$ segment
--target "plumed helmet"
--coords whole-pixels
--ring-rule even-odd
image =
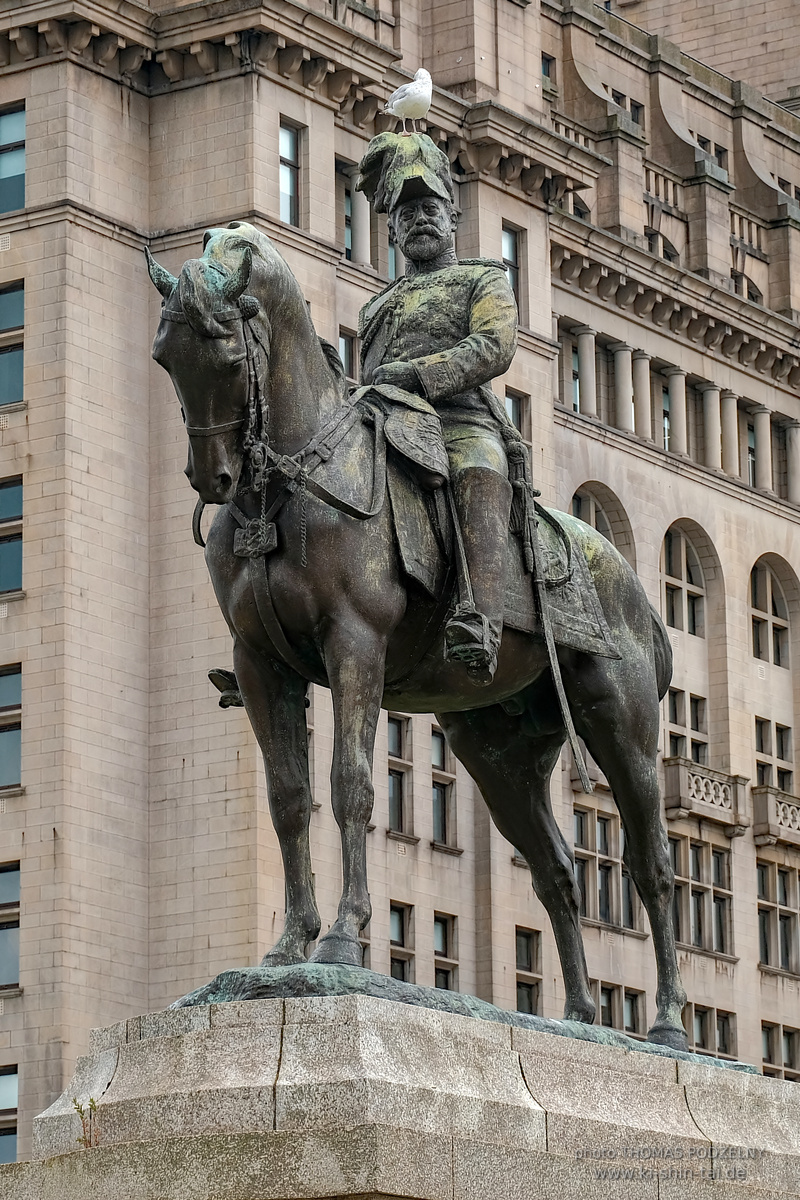
[[[364,193],[377,213],[390,212],[400,203],[419,196],[432,195],[453,202],[454,192],[448,158],[426,134],[400,135],[387,131],[371,139],[360,165],[356,188]]]

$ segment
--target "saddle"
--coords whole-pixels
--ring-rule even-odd
[[[367,385],[353,393],[351,401],[374,413],[379,407],[385,414],[384,432],[387,444],[386,481],[403,569],[435,599],[440,600],[449,578],[452,555],[452,531],[441,489],[449,477],[449,464],[438,413],[425,399],[395,387]],[[620,657],[611,637],[583,551],[570,528],[575,519],[535,503],[541,566],[556,644],[602,657]],[[541,633],[541,621],[521,536],[510,529],[504,625],[527,633]]]

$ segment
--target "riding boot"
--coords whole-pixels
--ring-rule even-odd
[[[464,547],[474,598],[474,608],[460,603],[445,629],[446,660],[452,662],[461,662],[466,666],[472,681],[481,687],[489,684],[494,676],[502,633],[505,598],[507,546],[512,489],[507,480],[493,470],[474,466],[459,473],[451,483],[457,512],[459,516]]]
[[[243,703],[235,673],[221,668],[215,668],[208,672],[209,679],[221,694],[219,701],[219,706],[224,709],[230,707],[243,707]]]

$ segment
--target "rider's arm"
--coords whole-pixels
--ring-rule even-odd
[[[413,364],[424,388],[424,394],[431,400],[454,396],[478,387],[505,372],[510,365],[515,351],[518,318],[515,300],[504,271],[499,267],[482,267],[472,289],[470,300],[469,334],[446,351],[413,359]]]

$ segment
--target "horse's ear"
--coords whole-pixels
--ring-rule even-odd
[[[145,247],[145,253],[149,275],[153,283],[164,298],[169,298],[174,290],[178,282],[177,278],[159,264],[150,253],[149,248]]]
[[[224,298],[230,302],[236,302],[247,288],[252,270],[252,251],[248,245],[244,250],[239,266],[223,283],[222,291]]]

